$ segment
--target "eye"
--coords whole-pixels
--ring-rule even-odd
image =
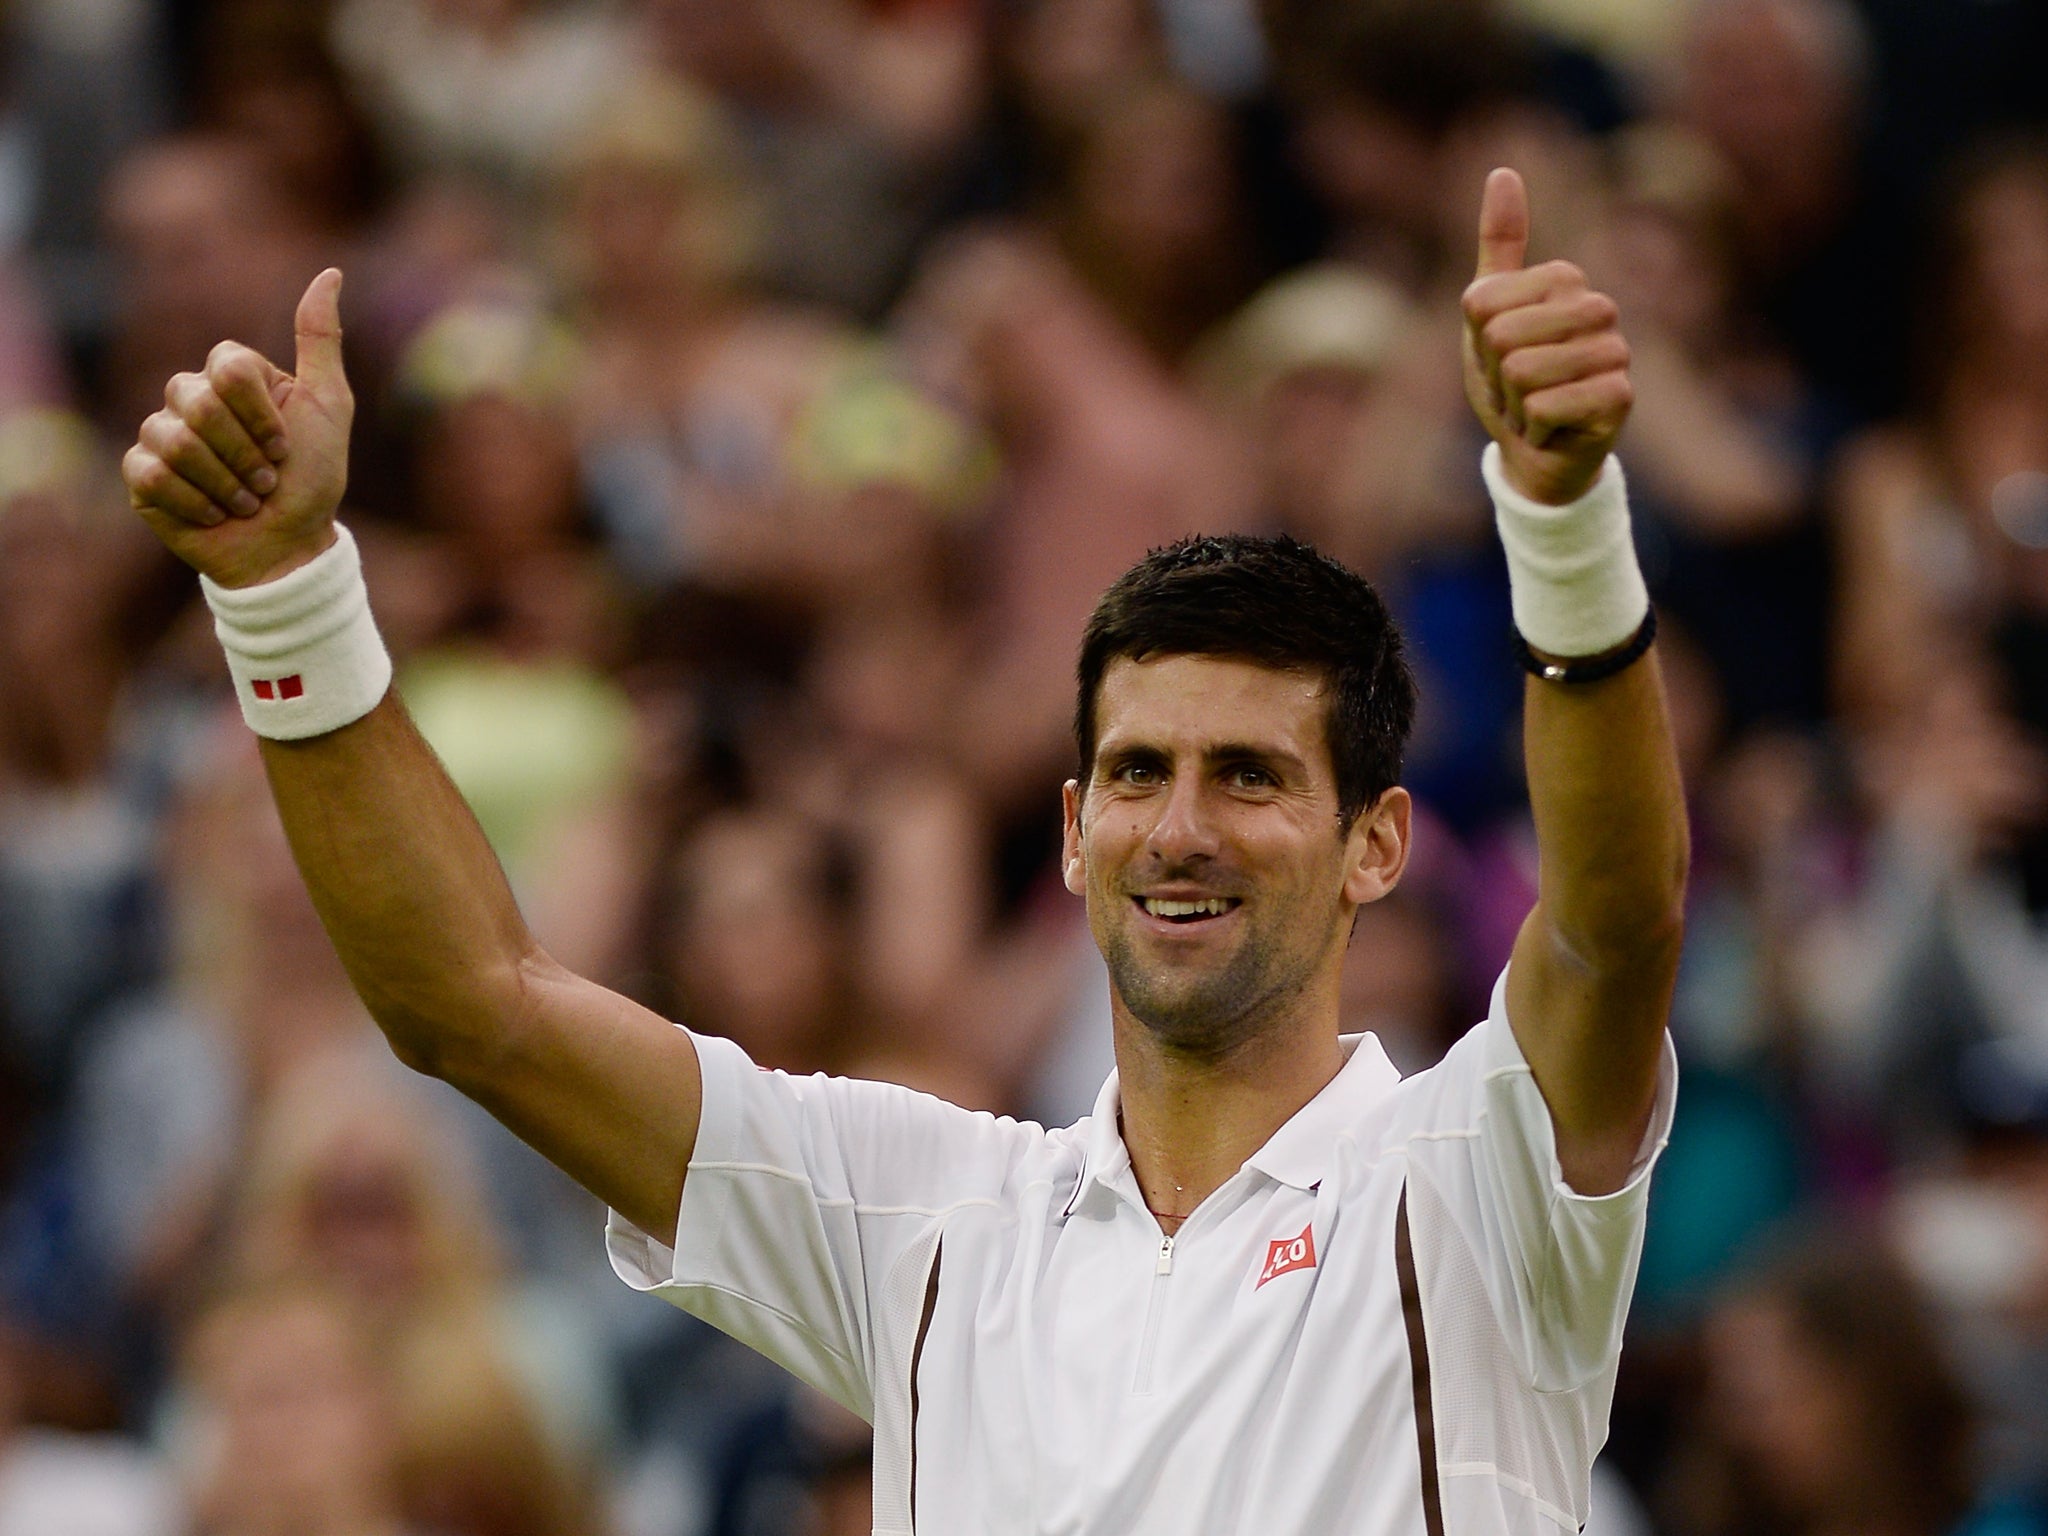
[[[1236,765],[1227,771],[1226,779],[1234,788],[1265,789],[1276,787],[1278,780],[1272,772],[1261,765],[1248,763]]]
[[[1132,761],[1119,765],[1112,776],[1118,781],[1138,786],[1156,786],[1164,781],[1164,773],[1158,765],[1141,761]]]

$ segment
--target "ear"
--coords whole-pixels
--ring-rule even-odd
[[[1395,887],[1404,872],[1410,847],[1413,799],[1403,787],[1391,787],[1358,817],[1347,835],[1344,897],[1359,907],[1383,897]]]
[[[1081,793],[1078,781],[1069,779],[1062,787],[1063,823],[1062,867],[1065,886],[1072,894],[1085,895],[1085,859],[1082,848],[1080,823]]]

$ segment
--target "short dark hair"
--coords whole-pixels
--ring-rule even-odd
[[[1241,659],[1275,669],[1321,674],[1330,692],[1326,731],[1338,793],[1340,826],[1347,830],[1363,810],[1397,782],[1415,710],[1415,686],[1398,629],[1378,593],[1364,578],[1294,537],[1193,536],[1148,554],[1107,589],[1088,620],[1080,647],[1075,732],[1083,787],[1093,772],[1100,682],[1111,661],[1169,655],[1202,655]]]

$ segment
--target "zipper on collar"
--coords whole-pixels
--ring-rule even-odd
[[[1153,1364],[1166,1301],[1167,1280],[1171,1275],[1176,1237],[1172,1234],[1163,1234],[1160,1241],[1148,1303],[1133,1391],[1137,1395],[1146,1395],[1152,1391]]]

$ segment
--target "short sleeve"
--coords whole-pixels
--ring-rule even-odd
[[[924,1279],[945,1217],[967,1205],[998,1205],[1012,1173],[1045,1134],[1037,1127],[966,1110],[896,1085],[822,1076],[800,1077],[760,1069],[731,1041],[693,1034],[703,1079],[703,1106],[672,1249],[611,1212],[606,1241],[613,1268],[628,1285],[659,1295],[735,1337],[865,1417],[872,1416],[877,1365],[923,1295]]]
[[[1471,1258],[1525,1382],[1539,1391],[1572,1390],[1613,1369],[1640,1260],[1650,1174],[1669,1134],[1675,1103],[1677,1063],[1668,1033],[1663,1043],[1653,1115],[1626,1183],[1612,1193],[1590,1197],[1573,1190],[1563,1179],[1550,1112],[1507,1018],[1505,972],[1493,990],[1488,1018],[1457,1043],[1439,1065],[1402,1085],[1409,1102],[1401,1110],[1409,1166],[1428,1183],[1422,1202],[1435,1220],[1451,1224]]]

